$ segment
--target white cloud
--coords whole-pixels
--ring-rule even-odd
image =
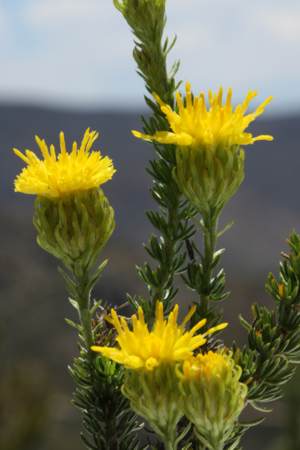
[[[7,16],[6,11],[3,7],[3,6],[0,5],[0,27],[1,27],[0,29],[8,27],[7,26]]]
[[[120,15],[109,1],[104,4],[96,0],[33,0],[23,4],[22,19],[22,25],[31,35],[32,44],[29,58],[27,52],[7,61],[2,74],[2,84],[0,78],[0,91],[5,90],[7,96],[13,91],[18,95],[25,93],[27,97],[35,93],[39,96],[43,96],[50,100],[95,104],[100,103],[103,97],[107,102],[109,97],[115,96],[115,102],[119,96],[128,100],[130,96],[126,88],[126,80],[122,75],[127,63],[132,73],[132,78],[135,78],[134,65],[131,60],[132,40],[128,27],[124,24]],[[124,84],[123,95],[120,91],[120,80]],[[126,38],[120,39],[120,34]]]
[[[262,2],[258,0],[245,1],[231,0],[190,0],[184,3],[180,0],[174,0],[170,6],[170,18],[169,29],[176,29],[179,36],[179,44],[174,51],[177,57],[182,56],[182,66],[181,73],[183,78],[188,78],[199,88],[216,87],[222,83],[226,86],[232,85],[240,98],[250,88],[257,88],[263,97],[274,93],[275,99],[274,104],[282,105],[295,99],[295,93],[300,75],[300,60],[299,56],[300,38],[295,31],[299,32],[300,26],[298,15],[299,8],[293,0],[287,0],[283,8],[286,15],[278,8],[283,3],[276,0],[266,0]],[[281,39],[270,30],[268,23],[269,17],[275,17],[272,22],[274,28],[280,28],[279,22],[281,17],[284,25],[294,37],[293,46],[290,40]],[[294,17],[293,21],[288,22],[287,17]],[[298,88],[298,101],[300,105],[300,92]]]
[[[111,3],[95,0],[31,0],[25,11],[28,20],[32,22],[34,25],[50,27],[54,25],[68,25],[73,22],[81,23],[83,27],[86,23],[86,20],[94,22],[103,15],[107,15],[112,16],[113,9]]]
[[[0,48],[5,49],[5,45],[9,42],[8,41],[11,37],[11,26],[9,16],[6,10],[3,5],[0,5]]]
[[[85,105],[107,103],[141,103],[144,91],[142,83],[135,73],[135,64],[132,59],[132,37],[127,25],[118,11],[113,8],[112,0],[23,0],[22,6],[9,17],[5,9],[0,6],[0,29],[3,20],[6,37],[13,33],[9,39],[1,39],[2,67],[0,81],[0,94],[34,97],[39,96],[51,101],[71,102]],[[300,7],[292,0],[286,0],[284,4],[279,0],[203,0],[168,0],[168,34],[172,36],[177,33],[178,41],[171,57],[172,61],[179,57],[182,61],[180,76],[184,79],[190,79],[197,89],[217,88],[221,83],[226,87],[232,84],[239,98],[250,88],[259,88],[262,97],[273,93],[280,100],[277,104],[293,101],[300,74],[300,58],[296,56],[300,46]],[[300,91],[297,99],[300,104]]]
[[[263,15],[263,23],[267,29],[271,32],[272,36],[281,42],[285,41],[289,44],[296,44],[299,50],[300,34],[300,7],[293,9],[286,9],[282,7],[278,7],[280,8],[275,8],[267,12]]]

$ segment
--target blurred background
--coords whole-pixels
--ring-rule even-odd
[[[146,258],[141,244],[146,241],[151,229],[145,218],[145,211],[153,206],[149,193],[150,179],[144,170],[148,160],[153,156],[151,146],[133,140],[129,130],[141,127],[139,116],[145,112],[143,101],[144,90],[142,81],[137,76],[132,58],[132,35],[110,0],[0,0],[0,116],[1,178],[0,324],[0,450],[83,450],[78,437],[79,415],[70,404],[72,385],[66,367],[76,353],[76,337],[63,320],[73,315],[56,268],[56,261],[37,247],[32,223],[33,199],[13,192],[13,180],[23,163],[11,154],[11,147],[34,149],[34,133],[56,144],[59,131],[64,130],[69,141],[80,137],[87,126],[101,130],[101,150],[113,158],[119,173],[104,188],[116,211],[117,228],[104,253],[111,262],[95,292],[113,304],[124,302],[126,292],[143,293],[143,287],[135,272],[135,265]],[[246,338],[237,319],[239,311],[249,318],[251,302],[255,301],[271,303],[264,291],[264,282],[269,271],[277,271],[280,252],[286,248],[285,240],[292,229],[300,230],[299,170],[300,166],[300,4],[298,0],[183,0],[170,0],[168,6],[168,34],[178,34],[178,42],[171,56],[171,62],[180,57],[182,64],[178,77],[191,80],[194,90],[216,89],[221,82],[225,88],[233,86],[236,103],[252,88],[259,90],[259,102],[271,94],[275,97],[266,115],[255,124],[254,132],[274,135],[275,143],[260,143],[247,150],[247,177],[241,189],[226,209],[224,222],[234,219],[235,225],[223,238],[221,244],[227,247],[225,262],[231,296],[224,307],[226,317],[232,324],[226,336],[228,343],[236,335],[242,341]],[[285,401],[275,403],[273,414],[245,440],[244,449],[300,450],[300,373]],[[193,294],[182,290],[178,300],[187,303],[193,299]]]

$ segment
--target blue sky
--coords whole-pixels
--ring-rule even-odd
[[[136,75],[134,62],[131,57],[132,45],[132,36],[119,12],[114,9],[111,0],[2,0],[0,4],[0,51],[1,57],[0,100],[26,101],[88,108],[92,107],[103,108],[119,106],[123,108],[138,107],[142,104],[143,85]],[[251,88],[258,89],[261,99],[269,95],[274,95],[273,111],[300,110],[300,0],[168,0],[168,24],[167,31],[169,35],[178,34],[178,41],[170,62],[180,56],[182,63],[179,76],[192,82],[195,91],[215,89],[221,84],[225,87],[233,86],[237,101]]]

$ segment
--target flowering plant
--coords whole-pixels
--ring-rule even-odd
[[[230,88],[224,102],[222,88],[216,93],[193,95],[190,83],[186,83],[185,94],[181,94],[175,78],[179,64],[175,64],[170,73],[167,69],[167,56],[174,44],[163,37],[165,24],[165,0],[114,0],[115,5],[130,26],[135,37],[134,60],[151,96],[145,99],[153,115],[143,119],[144,131],[133,131],[134,136],[153,144],[155,156],[148,169],[153,179],[152,194],[158,208],[146,214],[156,231],[145,248],[154,261],[138,267],[138,273],[148,289],[148,297],[126,296],[133,313],[130,319],[120,314],[107,303],[94,301],[92,291],[107,263],[99,261],[100,253],[115,229],[114,212],[101,187],[114,176],[115,170],[110,158],[93,149],[98,133],[87,129],[81,144],[73,143],[71,150],[67,150],[64,134],[60,133],[60,152],[40,138],[36,138],[43,160],[30,150],[15,152],[27,165],[15,181],[15,191],[36,196],[34,219],[38,244],[59,260],[71,303],[78,313],[79,323],[67,322],[77,330],[80,353],[69,370],[75,381],[74,404],[83,414],[82,439],[87,449],[96,450],[178,449],[225,450],[241,449],[241,438],[251,425],[239,419],[243,409],[251,407],[266,414],[263,404],[280,398],[282,386],[291,379],[300,356],[300,237],[294,232],[289,240],[290,253],[284,255],[278,280],[270,274],[266,286],[275,303],[273,310],[257,305],[253,306],[253,322],[240,319],[248,334],[248,344],[242,348],[235,344],[225,346],[218,334],[228,325],[223,322],[219,304],[230,296],[225,288],[225,272],[220,266],[223,249],[217,250],[218,239],[225,230],[219,231],[219,219],[223,209],[239,188],[245,176],[245,154],[243,147],[259,140],[271,141],[274,137],[267,135],[254,136],[246,129],[263,111],[272,98],[267,98],[254,112],[246,113],[256,92],[250,91],[243,102],[234,108]],[[182,322],[178,321],[179,307],[175,299],[177,294],[176,277],[181,277],[186,286],[197,295]],[[198,232],[203,240],[202,248],[197,243]]]

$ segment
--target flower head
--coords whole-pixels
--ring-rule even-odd
[[[89,190],[98,187],[107,181],[111,179],[115,171],[111,158],[102,156],[99,150],[91,150],[94,143],[99,136],[98,132],[87,129],[79,146],[75,141],[70,152],[67,151],[64,134],[62,131],[60,134],[60,152],[58,155],[53,144],[48,147],[45,141],[36,136],[36,142],[44,159],[39,159],[33,151],[27,150],[23,153],[14,148],[14,153],[22,159],[27,165],[16,178],[15,183],[15,191],[54,199],[66,196],[75,193]]]
[[[233,429],[237,419],[245,406],[248,389],[246,385],[240,382],[242,371],[241,367],[236,364],[231,354],[224,351],[216,352],[209,351],[207,354],[201,354],[184,361],[182,371],[178,368],[178,373],[181,385],[182,399],[183,409],[186,416],[195,426],[195,431],[196,435],[202,444],[209,448],[216,449],[226,442]]]
[[[235,365],[231,357],[221,352],[216,352],[210,351],[204,354],[199,354],[195,357],[190,358],[184,361],[183,368],[183,372],[182,377],[187,380],[204,380],[208,381],[214,377],[222,379],[228,370],[232,370]],[[236,366],[240,370],[239,366]],[[239,371],[239,376],[241,373]]]
[[[204,92],[194,97],[191,91],[191,87],[190,83],[186,83],[186,96],[185,103],[179,91],[176,95],[177,111],[173,111],[170,106],[161,101],[159,97],[154,95],[168,121],[171,131],[159,131],[152,135],[143,134],[137,131],[133,131],[134,136],[149,141],[156,141],[163,144],[174,144],[180,147],[191,147],[214,148],[220,147],[227,148],[252,144],[256,141],[261,140],[273,140],[273,137],[268,135],[262,135],[254,137],[251,133],[244,132],[248,127],[257,117],[263,113],[266,105],[271,101],[272,97],[267,98],[253,113],[245,114],[251,101],[258,93],[254,91],[250,91],[243,102],[233,109],[231,102],[232,98],[232,89],[229,89],[223,105],[223,90],[221,87],[218,92],[213,94],[210,90],[208,96],[208,107],[207,105]]]
[[[99,352],[103,355],[131,369],[142,369],[151,370],[163,363],[168,363],[185,360],[187,358],[192,356],[193,351],[206,343],[208,335],[225,328],[227,324],[223,323],[216,326],[201,334],[195,334],[198,330],[205,326],[206,319],[201,320],[190,330],[186,330],[185,326],[194,313],[196,308],[192,307],[180,325],[177,321],[179,308],[177,304],[169,315],[167,319],[164,318],[163,309],[163,304],[157,301],[155,321],[151,332],[145,322],[142,308],[138,308],[138,314],[131,317],[132,329],[129,328],[126,319],[117,315],[114,309],[112,309],[110,321],[118,332],[117,341],[119,348],[93,346],[92,350]]]

